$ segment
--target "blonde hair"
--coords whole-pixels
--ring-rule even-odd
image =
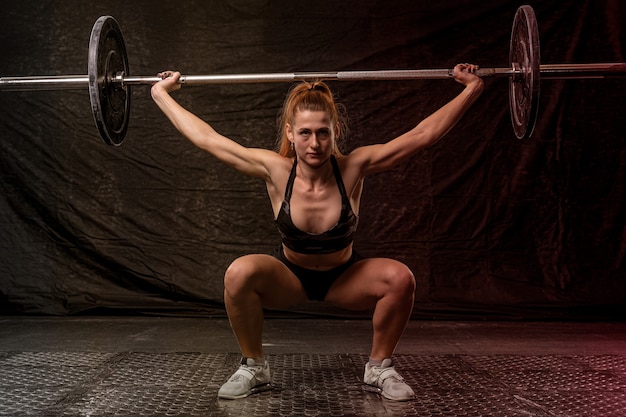
[[[295,117],[297,113],[305,110],[314,111],[324,111],[329,117],[334,141],[333,154],[337,156],[342,154],[337,144],[337,138],[346,133],[347,129],[344,107],[336,103],[333,94],[327,84],[322,81],[308,82],[304,81],[291,88],[286,97],[278,121],[277,151],[281,156],[290,157],[295,156],[295,152],[291,147],[291,143],[288,138],[285,128],[287,124],[294,125]]]

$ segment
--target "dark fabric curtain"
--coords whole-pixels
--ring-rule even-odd
[[[510,124],[507,78],[487,79],[484,95],[445,139],[392,171],[366,179],[356,246],[363,255],[397,258],[411,267],[418,282],[414,318],[557,318],[622,317],[626,299],[626,214],[625,79],[542,81],[537,125],[532,139],[516,140]],[[133,87],[130,128],[122,147],[109,147],[100,140],[91,115],[88,90],[0,92],[0,223],[0,312],[23,314],[133,313],[223,315],[222,277],[231,260],[246,253],[271,253],[279,242],[264,184],[225,167],[181,138],[149,98],[149,87]],[[113,15],[119,22],[126,42],[132,75],[153,75],[166,68],[196,74],[436,68],[450,68],[458,62],[475,62],[484,67],[507,67],[512,20],[519,3],[503,0],[422,2],[410,0],[283,1],[233,0],[156,2],[111,0],[106,2],[28,0],[19,2],[0,1],[0,76],[86,74],[89,32],[99,15]],[[409,129],[460,91],[461,85],[446,80],[329,82],[339,101],[346,106],[351,130],[342,147],[346,153],[358,146],[385,142]],[[626,43],[626,7],[620,0],[533,1],[539,25],[542,63],[624,62]],[[183,88],[175,98],[226,136],[250,147],[274,148],[276,116],[289,84],[237,84]],[[352,315],[316,302],[283,313]]]

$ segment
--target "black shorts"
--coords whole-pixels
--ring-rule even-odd
[[[326,271],[321,271],[304,268],[291,262],[285,257],[282,244],[273,255],[276,258],[282,262],[294,273],[301,283],[306,293],[309,300],[323,301],[327,293],[334,282],[351,266],[356,262],[364,258],[357,253],[353,249],[351,258],[346,263]]]

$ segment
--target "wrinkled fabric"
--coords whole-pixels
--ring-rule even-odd
[[[512,131],[508,107],[508,80],[487,78],[484,94],[446,138],[393,170],[366,179],[355,247],[364,256],[392,257],[408,264],[418,280],[414,317],[566,317],[576,311],[595,312],[625,305],[626,210],[625,79],[542,81],[537,126],[531,139],[518,141]],[[63,314],[118,312],[223,315],[223,273],[235,257],[250,253],[270,253],[280,241],[263,183],[231,170],[183,140],[150,100],[149,87],[133,87],[129,131],[121,147],[106,146],[100,139],[92,117],[87,90],[0,93],[0,223],[0,299],[2,313]],[[132,75],[151,75],[168,68],[188,74],[208,74],[425,68],[450,68],[459,62],[473,62],[485,67],[507,67],[511,24],[518,4],[503,0],[418,2],[411,0],[384,2],[372,0],[332,2],[225,0],[166,3],[109,1],[97,2],[29,0],[3,3],[0,18],[0,76],[86,74],[88,41],[92,25],[100,15],[114,15],[123,30]],[[385,142],[406,131],[458,93],[462,87],[450,80],[329,82],[348,114],[350,129],[343,144],[345,153],[361,145]],[[626,6],[617,0],[568,2],[545,0],[534,5],[539,25],[543,63],[621,62],[625,56]],[[289,83],[184,87],[175,98],[223,134],[248,147],[274,148],[277,115]],[[294,307],[290,312],[339,315],[346,313],[316,303]]]

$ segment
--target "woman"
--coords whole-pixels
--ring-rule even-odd
[[[264,180],[282,240],[280,248],[275,255],[253,254],[236,259],[227,269],[224,279],[224,299],[230,322],[243,356],[241,366],[217,393],[220,398],[242,398],[269,386],[270,372],[262,347],[263,308],[282,308],[311,299],[321,300],[346,309],[359,310],[373,309],[373,339],[369,362],[365,366],[364,382],[376,388],[385,398],[402,401],[412,399],[415,394],[393,367],[391,358],[413,310],[415,279],[408,267],[398,261],[382,258],[361,259],[353,249],[352,238],[356,228],[364,177],[385,171],[405,161],[418,151],[436,142],[454,126],[483,90],[483,81],[474,74],[477,66],[459,63],[454,69],[454,78],[466,87],[461,93],[410,131],[386,143],[360,147],[345,156],[338,151],[337,142],[342,133],[341,119],[331,92],[324,82],[301,83],[291,90],[285,101],[281,118],[279,152],[244,147],[216,132],[211,126],[180,106],[169,94],[182,86],[178,82],[181,73],[168,71],[158,75],[163,79],[151,88],[153,100],[179,131],[194,144],[242,173]]]

